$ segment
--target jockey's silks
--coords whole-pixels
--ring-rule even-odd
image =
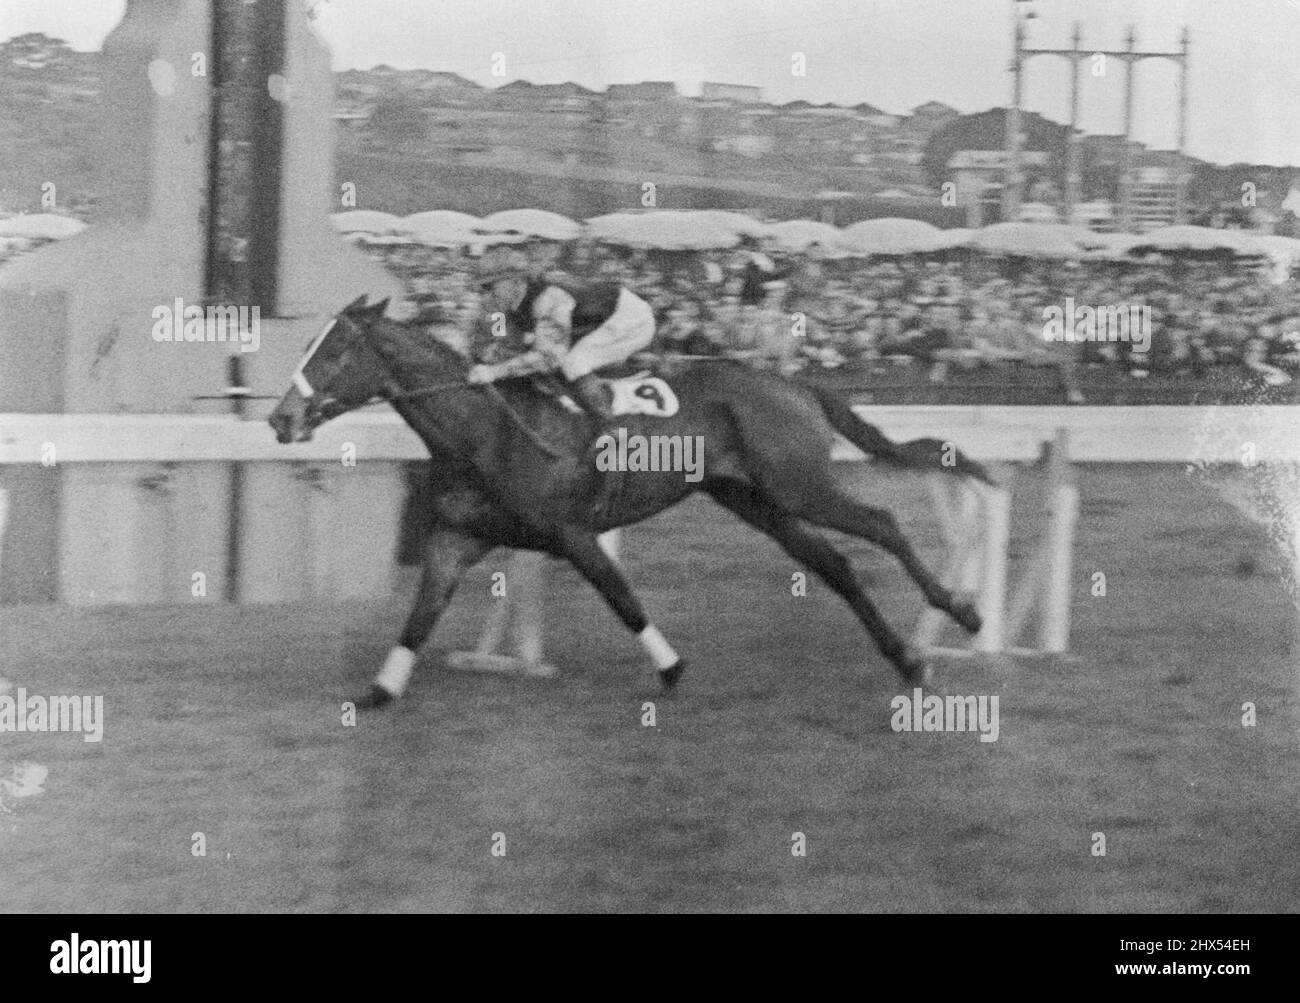
[[[559,286],[576,300],[571,319],[570,344],[604,324],[614,313],[618,304],[621,287],[615,283],[601,283],[588,286]],[[530,280],[520,304],[505,317],[512,331],[531,334],[535,327],[534,304],[539,296],[549,287],[557,284],[540,280]]]

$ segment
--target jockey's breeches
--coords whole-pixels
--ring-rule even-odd
[[[626,290],[621,290],[615,313],[599,327],[577,340],[569,350],[560,367],[565,379],[572,381],[605,366],[624,361],[634,353],[647,347],[652,343],[655,331],[654,313],[647,303]]]

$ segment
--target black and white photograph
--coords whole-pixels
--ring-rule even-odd
[[[879,914],[1182,917],[1063,950],[1110,977],[1252,978],[1251,944],[1231,919],[1300,909],[1300,1],[1270,0],[0,0],[0,912],[17,917],[460,914]],[[30,964],[51,974],[151,979],[149,941],[111,942],[67,924]]]

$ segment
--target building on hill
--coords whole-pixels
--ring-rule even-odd
[[[1187,201],[1186,195],[1192,172],[1190,159],[1174,151],[1156,151],[1148,150],[1133,158],[1128,173],[1120,177],[1120,225],[1126,229],[1141,232],[1181,222]]]
[[[913,109],[910,118],[927,123],[934,129],[960,114],[957,110],[941,102],[931,101],[922,104]]]
[[[424,69],[409,70],[406,77],[408,89],[427,91],[445,91],[450,90],[472,92],[479,92],[485,90],[480,85],[455,73],[447,71],[435,71]]]
[[[6,68],[11,67],[21,70],[41,70],[64,63],[73,55],[73,51],[66,41],[37,32],[15,36],[0,44],[0,59]]]
[[[373,111],[373,105],[368,103],[343,100],[339,100],[334,103],[331,118],[340,125],[347,128],[360,128],[367,123]]]
[[[884,112],[869,103],[863,102],[856,105],[852,109],[860,119],[878,128],[885,129],[894,129],[898,123],[897,117]]]
[[[679,96],[674,83],[670,81],[644,81],[631,84],[610,84],[604,93],[605,99],[610,102],[642,104],[671,101],[675,101]]]
[[[579,112],[591,109],[600,98],[597,93],[572,82],[553,84],[535,84],[522,80],[516,80],[488,92],[495,103],[516,107],[526,107],[537,110],[561,112]]]
[[[335,74],[336,96],[350,96],[357,99],[372,98],[382,93],[384,89],[379,80],[371,76],[368,71],[352,69]]]
[[[1124,161],[1126,141],[1129,154],[1135,162],[1146,152],[1146,145],[1133,140],[1126,140],[1122,134],[1095,134],[1079,136],[1080,155],[1084,164],[1095,169],[1117,170]]]
[[[710,82],[703,82],[701,88],[700,100],[709,101],[722,101],[747,104],[762,104],[762,87],[745,85]]]

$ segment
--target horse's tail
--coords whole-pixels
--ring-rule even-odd
[[[930,471],[935,470],[950,471],[961,476],[972,477],[991,485],[995,483],[983,466],[956,450],[952,445],[933,438],[922,438],[896,443],[877,428],[857,415],[845,399],[827,388],[804,384],[816,399],[832,427],[865,453],[893,466],[905,469]]]

